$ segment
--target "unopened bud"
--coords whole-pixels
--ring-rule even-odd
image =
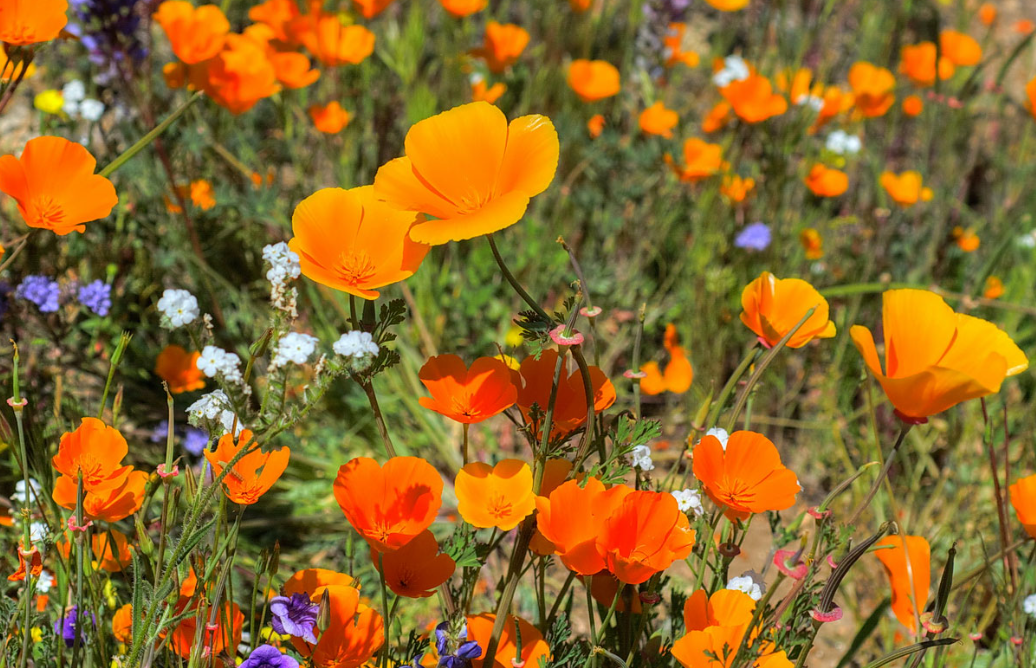
[[[330,595],[328,589],[325,588],[321,597],[316,623],[318,629],[323,633],[329,628],[331,620],[330,605]]]

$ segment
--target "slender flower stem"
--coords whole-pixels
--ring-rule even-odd
[[[12,341],[14,349],[13,357],[12,408],[15,416],[18,435],[20,464],[25,496],[22,508],[23,539],[18,549],[31,550],[31,509],[33,492],[30,482],[29,466],[24,434],[22,399],[19,384],[19,367],[20,357],[17,344]],[[25,588],[23,593],[25,609],[22,631],[23,638],[19,661],[20,668],[27,666],[27,656],[31,638],[31,600],[34,592],[35,582],[31,566],[31,556],[26,566]]]
[[[383,415],[371,380],[361,380],[360,384],[366,394],[370,406],[374,415],[377,426],[385,448],[389,457],[396,457],[397,454],[387,428],[387,424]]]
[[[846,522],[847,525],[853,525],[862,513],[870,504],[887,475],[893,463],[897,453],[912,425],[908,423],[903,423],[900,433],[892,449],[889,453],[886,459],[883,467],[868,493],[863,500],[852,513]]]
[[[462,445],[462,461],[463,465],[467,465],[469,462],[469,428],[470,426],[467,422],[462,425],[463,436]]]
[[[380,666],[384,667],[388,665],[389,658],[391,651],[392,618],[388,605],[386,581],[384,572],[383,553],[378,551],[378,567],[380,579],[380,588],[382,604],[382,608],[386,616],[384,627],[385,631],[385,636],[384,651],[380,659]]]
[[[635,335],[631,371],[638,372],[640,368],[640,364],[641,346],[644,328],[646,309],[646,303],[642,303],[638,313],[637,324]],[[635,418],[639,421],[641,417],[641,396],[640,379],[635,379],[633,384],[634,400],[634,410]]]
[[[508,282],[519,295],[541,318],[548,322],[554,322],[554,320],[532,297],[523,287],[507,267],[496,245],[492,234],[487,234],[486,237],[488,241],[494,257],[503,275]]]
[[[105,177],[109,176],[150,144],[161,135],[175,122],[196,102],[204,95],[201,91],[197,91],[190,98],[159,124],[100,171],[99,175]]]

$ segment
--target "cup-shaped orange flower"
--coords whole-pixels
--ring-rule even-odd
[[[171,393],[176,394],[202,389],[205,385],[204,374],[197,366],[197,361],[200,356],[200,352],[189,352],[181,346],[172,344],[166,346],[156,358],[155,373],[168,384]]]
[[[312,120],[316,129],[321,132],[327,134],[337,134],[346,127],[351,119],[351,114],[346,110],[335,100],[326,105],[313,105],[308,108],[307,112]]]
[[[901,53],[900,72],[908,77],[915,86],[924,87],[933,85],[937,76],[941,81],[950,78],[955,70],[954,64],[944,56],[937,58],[937,49],[935,44],[931,42],[924,42],[919,44],[904,46]]]
[[[752,513],[786,510],[794,504],[796,495],[801,489],[795,474],[784,466],[775,445],[763,435],[748,431],[730,433],[725,449],[719,438],[707,434],[693,449],[693,474],[703,485],[708,496],[716,503],[726,508],[727,518],[745,519]]]
[[[78,484],[78,477],[82,475],[84,492],[108,492],[121,486],[132,470],[132,466],[122,464],[122,460],[128,453],[128,446],[126,440],[117,429],[106,425],[98,418],[82,418],[81,424],[76,430],[63,434],[59,443],[58,453],[52,458],[52,464],[56,471],[71,479],[74,485]]]
[[[476,359],[468,369],[460,357],[452,354],[446,354],[431,357],[420,370],[419,377],[432,396],[419,398],[420,405],[458,422],[469,424],[481,422],[502,412],[514,404],[517,398],[517,391],[511,380],[511,372],[507,364],[496,358],[483,357]]]
[[[252,7],[248,10],[248,16],[251,20],[269,27],[273,32],[273,38],[281,42],[289,43],[292,39],[287,29],[292,21],[300,15],[298,3],[294,0],[268,0]]]
[[[640,584],[651,578],[654,574],[665,570],[675,561],[686,559],[695,544],[695,531],[690,528],[687,515],[679,510],[676,499],[668,492],[634,491],[625,495],[620,503],[604,522],[596,541],[597,550],[603,558],[607,568],[619,581],[629,584]]]
[[[820,197],[836,197],[846,192],[849,184],[848,177],[845,173],[837,169],[829,168],[822,164],[815,164],[805,179],[805,183],[812,193]]]
[[[646,374],[640,381],[641,390],[649,395],[657,395],[667,391],[677,394],[682,394],[690,388],[693,380],[693,368],[684,348],[679,343],[675,326],[671,323],[666,326],[664,341],[664,346],[669,356],[669,360],[664,370],[660,370],[659,362],[651,361],[641,366],[640,371]]]
[[[765,347],[771,348],[794,329],[812,307],[816,309],[786,343],[788,348],[800,348],[815,339],[832,338],[836,333],[836,326],[829,318],[829,304],[808,282],[798,279],[779,279],[768,272],[763,272],[759,277],[746,286],[742,293],[742,307],[741,320],[758,338]]]
[[[489,86],[484,78],[476,75],[472,80],[471,85],[472,101],[482,101],[493,104],[506,92],[507,86],[502,82],[496,82]]]
[[[1036,474],[1020,479],[1009,487],[1010,500],[1019,520],[1027,534],[1032,538],[1036,538]]]
[[[501,73],[516,62],[529,43],[530,37],[528,32],[523,28],[514,24],[501,24],[495,21],[489,21],[486,26],[483,48],[475,50],[474,54],[483,58],[491,72]]]
[[[514,668],[514,666],[527,666],[531,668],[540,665],[540,658],[550,660],[549,646],[538,629],[523,619],[516,616],[509,617],[505,623],[498,644],[493,663],[486,667],[484,658],[496,619],[495,615],[490,612],[468,617],[466,621],[469,640],[476,642],[482,649],[481,657],[472,659],[471,664],[476,668]],[[519,656],[518,649],[518,640],[520,636],[521,651]]]
[[[1005,378],[1019,373],[1029,367],[1026,357],[1008,335],[993,324],[975,317],[956,313],[937,294],[924,290],[903,289],[883,293],[884,370],[880,362],[871,331],[861,325],[853,326],[850,333],[867,366],[877,379],[901,418],[916,422],[920,422],[961,402],[998,392]]]
[[[638,120],[639,127],[644,134],[661,136],[665,138],[671,138],[679,119],[677,112],[665,107],[664,102],[658,101],[640,113]]]
[[[908,208],[921,201],[929,201],[934,197],[931,189],[924,186],[921,174],[916,171],[906,171],[899,174],[886,171],[881,174],[880,183],[887,193],[897,205]]]
[[[882,564],[889,578],[892,591],[892,609],[898,620],[911,630],[917,629],[918,619],[914,612],[923,613],[928,599],[930,584],[930,545],[924,537],[908,535],[892,535],[884,538],[875,544],[875,554]]]
[[[250,39],[263,49],[274,71],[276,80],[285,87],[291,89],[303,88],[315,82],[320,76],[319,70],[313,68],[309,57],[296,51],[286,50],[288,48],[281,42],[277,41],[277,30],[264,23],[257,23],[246,28],[243,35]]]
[[[888,69],[876,66],[868,62],[860,61],[852,66],[849,73],[849,83],[855,96],[856,107],[862,116],[869,118],[882,116],[889,110],[894,102],[895,77]]]
[[[224,48],[214,57],[191,69],[190,73],[192,85],[202,90],[218,104],[236,115],[246,112],[261,100],[282,90],[277,78],[277,71],[268,57],[265,48],[252,39],[241,35],[229,34],[225,40]]]
[[[1036,75],[1026,84],[1025,92],[1027,99],[1027,103],[1026,105],[1031,115],[1036,119]]]
[[[788,108],[788,101],[781,95],[774,92],[772,84],[768,78],[762,75],[754,73],[742,80],[734,81],[720,89],[720,93],[729,104],[736,115],[742,120],[751,124],[762,122],[772,117],[785,113]]]
[[[511,530],[536,509],[536,496],[533,491],[533,477],[531,469],[527,463],[516,459],[505,459],[493,466],[480,462],[469,463],[458,472],[455,482],[455,490],[458,500],[458,511],[467,523],[480,528],[494,527],[504,531]]]
[[[755,180],[749,177],[745,178],[735,174],[725,175],[722,181],[720,188],[721,193],[730,203],[735,204],[743,202],[755,186]]]
[[[360,602],[360,592],[353,586],[331,582],[319,582],[314,591],[289,589],[288,582],[285,587],[285,595],[304,592],[311,594],[311,602],[319,604],[326,590],[328,597],[328,627],[323,632],[316,627],[312,630],[317,637],[317,644],[312,646],[299,637],[292,638],[292,643],[297,651],[305,658],[311,659],[313,666],[320,668],[358,668],[366,663],[384,643],[384,623],[380,614],[372,608]]]
[[[625,485],[619,485],[607,490],[597,478],[590,478],[583,484],[576,480],[567,481],[552,491],[548,497],[541,496],[536,499],[537,517],[537,526],[544,538],[553,544],[555,552],[567,568],[581,575],[594,575],[606,568],[605,560],[597,548],[597,539],[605,522],[612,513],[633,490]]]
[[[311,568],[297,571],[286,581],[282,589],[285,596],[290,596],[297,593],[306,594],[314,602],[319,602],[327,588],[335,586],[351,586],[356,589],[358,585],[353,577],[347,574],[341,573],[329,569]]]
[[[374,51],[375,35],[363,25],[344,25],[336,14],[317,13],[301,16],[291,21],[288,28],[293,39],[301,44],[326,67],[335,67],[350,64],[360,64]]]
[[[83,502],[84,514],[87,519],[97,521],[114,522],[124,519],[138,511],[142,505],[146,486],[149,476],[143,471],[131,470],[119,486],[109,490],[85,493]],[[61,475],[56,480],[52,497],[59,506],[71,510],[76,509],[77,499],[77,480],[67,475]]]
[[[744,636],[748,631],[756,603],[746,594],[740,591],[720,589],[708,598],[704,590],[695,591],[685,603],[684,615],[686,634],[674,643],[671,653],[684,668],[729,668],[742,643]],[[756,642],[752,651],[755,658],[749,658],[745,664],[757,668],[793,668],[784,651],[778,651],[771,641]]]
[[[940,49],[944,57],[956,66],[964,67],[977,65],[982,60],[982,50],[980,44],[973,37],[955,30],[944,30],[940,35]]]
[[[83,145],[58,137],[36,137],[27,142],[19,159],[11,155],[0,156],[0,191],[14,199],[25,223],[30,227],[50,230],[59,235],[85,231],[84,223],[107,217],[119,200],[113,184],[105,177],[94,173],[96,161]]]
[[[425,460],[414,457],[392,457],[382,467],[373,459],[362,457],[351,460],[339,469],[333,488],[335,498],[349,522],[371,546],[380,552],[391,552],[405,545],[431,525],[441,505],[443,482],[437,471]]]
[[[302,201],[296,208],[292,218],[293,237],[289,242],[290,249],[299,255],[302,273],[311,280],[365,299],[376,299],[380,294],[378,289],[413,276],[429,250],[429,246],[412,241],[409,236],[413,225],[421,219],[411,212],[396,209],[378,200],[372,187],[366,186],[347,190],[336,188],[322,189]]]
[[[618,69],[610,63],[602,60],[593,60],[579,59],[573,61],[569,67],[567,77],[568,85],[580,98],[584,102],[589,103],[615,96],[620,90],[620,74]]]
[[[68,3],[64,0],[6,0],[0,8],[0,42],[10,46],[25,46],[50,41],[56,38],[67,23],[67,15]]]
[[[202,615],[202,611],[188,616],[180,622],[169,636],[170,648],[180,657],[186,659],[190,657],[199,637],[204,646],[208,647],[212,656],[216,656],[228,650],[234,652],[241,641],[244,615],[236,603],[224,603],[216,614],[214,628],[208,628],[208,617]],[[187,602],[182,600],[174,614],[183,614],[187,608]],[[192,607],[199,607],[201,602],[195,602]],[[199,634],[198,625],[204,626]],[[205,615],[209,614],[206,609]]]
[[[541,414],[548,410],[558,354],[556,350],[544,350],[538,358],[531,356],[523,359],[518,371],[512,372],[512,381],[517,389],[517,403],[526,421],[533,421],[532,406],[537,404]],[[571,371],[563,364],[559,380],[551,432],[556,437],[571,433],[585,424],[587,417],[586,391],[579,370]],[[590,366],[589,371],[595,412],[599,413],[612,405],[616,399],[615,388],[602,370],[595,366]],[[535,433],[540,433],[540,424],[535,425]]]
[[[374,185],[377,196],[402,209],[428,214],[436,219],[420,220],[409,233],[414,242],[436,245],[492,233],[518,222],[532,197],[544,191],[553,179],[558,164],[559,146],[556,130],[550,120],[542,115],[526,115],[508,122],[502,111],[488,102],[481,101],[462,105],[419,122],[410,128],[405,139],[405,157],[392,160],[378,169]]]
[[[487,6],[488,0],[440,0],[441,6],[450,14],[456,18],[462,18],[481,11]]]
[[[189,65],[201,63],[214,57],[222,50],[231,26],[218,5],[210,4],[195,7],[187,0],[165,0],[158,8],[153,18],[165,32],[174,54],[183,62]]]
[[[456,565],[453,559],[445,553],[439,553],[439,546],[431,532],[427,529],[397,551],[380,554],[371,549],[371,558],[376,567],[383,572],[387,586],[396,594],[408,598],[426,598],[435,595],[437,588],[449,579],[455,571]]]
[[[667,153],[664,159],[680,180],[694,183],[715,175],[727,168],[729,164],[722,159],[722,146],[706,142],[697,138],[686,139],[683,145],[683,152],[684,164],[680,166],[676,165],[671,156]]]
[[[133,623],[132,604],[128,603],[118,609],[114,614],[112,618],[112,628],[113,636],[121,643],[132,643],[132,627]]]
[[[362,16],[367,19],[373,18],[389,7],[395,0],[353,0],[353,4],[359,9]]]
[[[260,497],[270,490],[286,469],[290,458],[290,448],[286,446],[266,453],[258,449],[243,456],[234,464],[233,468],[223,479],[224,492],[229,500],[244,505],[256,504]],[[246,429],[241,431],[237,439],[230,433],[224,434],[220,439],[214,451],[205,450],[204,455],[212,468],[214,476],[219,476],[223,470],[242,448],[249,449],[256,447],[252,431]]]

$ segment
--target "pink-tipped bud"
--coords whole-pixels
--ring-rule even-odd
[[[16,402],[13,397],[7,399],[7,404],[14,409],[19,410],[27,406],[28,402],[26,397],[23,397],[20,402]]]
[[[757,337],[758,342],[766,349],[768,350],[772,348],[772,347],[767,340],[762,337]]]
[[[561,325],[550,331],[550,338],[559,346],[568,346],[583,344],[584,339],[583,335],[577,331],[566,332],[567,328],[565,325]]]
[[[830,612],[823,612],[818,609],[811,610],[810,615],[814,620],[820,623],[826,623],[838,621],[842,618],[843,614],[841,607],[834,606]]]
[[[588,318],[594,318],[600,315],[603,311],[602,307],[596,306],[589,307],[584,307],[580,309],[580,314]]]
[[[983,634],[979,632],[973,632],[968,635],[970,641],[977,642],[983,638]]]
[[[828,564],[831,569],[837,569],[838,565],[836,561],[833,558],[831,554],[827,555],[826,560]]]
[[[778,569],[781,572],[787,576],[796,580],[800,580],[806,576],[808,572],[808,565],[801,560],[801,551],[785,550],[778,550],[774,556],[773,563]]]
[[[662,598],[660,594],[651,592],[641,592],[639,596],[641,603],[647,605],[654,605],[660,602]]]
[[[623,376],[628,379],[640,379],[645,378],[647,374],[641,371],[627,370],[623,372]]]
[[[812,507],[807,510],[808,514],[818,520],[823,519],[829,518],[832,514],[832,510],[827,510],[821,511],[816,507]]]
[[[173,465],[172,470],[167,470],[165,463],[160,463],[157,467],[157,474],[163,479],[171,477],[175,477],[179,475],[179,470],[178,465]]]
[[[93,525],[93,520],[88,520],[81,526],[77,524],[76,519],[74,515],[69,517],[68,523],[68,527],[70,531],[77,532],[84,532]]]
[[[1021,646],[1023,644],[1024,640],[1022,637],[1018,636],[1013,636],[1009,639],[1013,644],[1017,646]]]

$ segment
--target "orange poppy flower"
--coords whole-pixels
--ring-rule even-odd
[[[800,242],[805,252],[806,259],[814,260],[822,258],[824,254],[823,249],[823,240],[819,232],[813,228],[807,228],[800,233],[799,238]]]
[[[638,120],[639,127],[644,134],[661,136],[670,139],[673,135],[672,129],[678,124],[678,114],[674,111],[665,107],[664,102],[658,101],[640,113]]]
[[[968,315],[955,313],[940,296],[925,290],[902,289],[886,291],[883,295],[882,327],[885,339],[885,368],[883,372],[871,332],[865,326],[853,326],[850,332],[854,343],[900,416],[923,422],[927,417],[941,412],[963,401],[998,392],[1005,377],[1015,375],[1029,367],[1025,356],[1007,334],[991,323]]]
[[[256,504],[260,497],[270,490],[286,469],[290,458],[290,448],[286,446],[276,450],[264,452],[258,449],[245,455],[236,462],[233,468],[223,479],[224,492],[229,500],[244,505]],[[243,447],[247,449],[254,447],[253,432],[244,428],[236,440],[231,433],[224,434],[219,440],[215,451],[205,450],[204,455],[212,468],[214,476],[219,476],[225,467]]]
[[[287,43],[292,41],[288,30],[290,23],[300,15],[299,7],[295,0],[268,0],[252,7],[248,10],[248,16],[252,21],[263,24],[272,30],[273,39]]]
[[[516,402],[517,391],[512,383],[510,370],[506,364],[499,359],[484,357],[475,360],[469,370],[459,356],[446,354],[430,357],[418,373],[420,379],[432,396],[419,398],[420,405],[458,422],[469,424],[481,422],[504,411]]]
[[[685,602],[684,615],[686,634],[674,643],[671,652],[680,664],[686,668],[729,668],[751,622],[756,603],[746,594],[738,590],[719,589],[709,598],[704,590],[695,591]],[[772,642],[760,642],[758,656],[748,664],[756,668],[791,668],[792,664],[784,651],[777,651]]]
[[[67,23],[66,12],[69,6],[65,0],[35,0],[31,2],[24,0],[5,1],[0,11],[0,42],[10,46],[25,46],[50,41],[57,38]]]
[[[189,658],[196,645],[197,630],[199,624],[204,627],[201,633],[201,641],[204,647],[208,648],[211,655],[216,656],[226,651],[235,651],[241,641],[244,616],[236,603],[224,603],[215,616],[215,628],[209,629],[208,624],[210,610],[201,610],[200,601],[193,604],[197,609],[197,613],[182,620],[169,636],[170,646],[174,653],[185,659]],[[182,614],[188,605],[186,601],[181,601],[175,614]]]
[[[28,140],[19,159],[11,155],[0,156],[0,190],[15,200],[23,220],[29,227],[47,229],[59,235],[85,231],[84,223],[107,217],[119,200],[112,183],[106,178],[94,173],[96,162],[92,155],[80,144],[58,137],[43,136]]]
[[[186,85],[188,74],[187,66],[180,62],[171,62],[163,65],[162,72],[163,79],[170,90],[174,90],[182,88]]]
[[[371,19],[379,14],[392,4],[394,0],[353,0],[353,4],[359,9],[362,16],[367,19]]]
[[[245,29],[244,36],[250,39],[263,49],[268,60],[273,68],[277,81],[285,87],[291,89],[299,89],[308,86],[320,78],[320,72],[312,67],[309,57],[296,51],[284,50],[287,46],[277,40],[277,31],[265,23],[257,23]]]
[[[702,131],[705,133],[712,133],[722,129],[727,126],[732,119],[732,107],[727,101],[721,101],[712,107],[703,120],[702,125]]]
[[[1002,280],[996,276],[988,276],[985,282],[983,297],[986,299],[996,299],[1000,297],[1004,294],[1004,286]]]
[[[1036,22],[1026,19],[1019,19],[1013,24],[1012,29],[1016,34],[1027,35],[1036,30]]]
[[[507,85],[501,82],[497,82],[487,87],[487,83],[485,79],[479,76],[474,76],[471,83],[472,99],[473,102],[483,101],[488,103],[493,104],[507,91]]]
[[[226,36],[223,50],[203,64],[190,69],[191,85],[202,90],[218,104],[236,115],[246,112],[262,99],[272,96],[281,90],[277,77],[277,72],[267,56],[264,47],[242,35],[230,34]]]
[[[636,591],[637,587],[624,588],[626,583],[622,583],[606,569],[592,576],[590,584],[591,596],[596,601],[607,609],[614,603],[616,612],[625,612],[630,611],[634,614],[639,614],[644,610],[640,598],[640,592]],[[581,576],[578,579],[586,585],[586,578]],[[622,595],[616,598],[620,591],[620,587],[624,587]],[[627,601],[632,604],[627,607]]]
[[[569,0],[570,8],[574,11],[578,13],[582,13],[588,10],[592,4],[592,0]]]
[[[1010,486],[1010,501],[1016,512],[1018,519],[1026,533],[1031,537],[1036,538],[1036,474],[1020,479]]]
[[[187,0],[167,0],[160,4],[153,17],[166,34],[174,54],[184,63],[190,65],[199,64],[216,56],[223,48],[230,30],[230,24],[218,5],[208,4],[196,8]]]
[[[701,63],[699,54],[691,50],[684,50],[684,38],[687,31],[687,24],[682,22],[674,22],[669,24],[663,42],[667,56],[665,64],[668,68],[681,63],[689,67],[696,67]]]
[[[443,482],[437,471],[425,460],[414,457],[392,457],[382,467],[373,459],[362,457],[353,459],[340,468],[333,486],[333,493],[346,518],[358,533],[374,548],[380,552],[391,552],[405,545],[431,525],[441,505]]]
[[[366,663],[384,643],[384,623],[382,617],[372,608],[360,602],[360,591],[351,585],[352,580],[349,576],[322,569],[308,569],[297,573],[284,585],[284,594],[288,596],[297,593],[309,593],[312,603],[319,603],[326,590],[329,601],[329,625],[323,632],[314,626],[313,632],[317,637],[317,645],[310,645],[301,638],[293,636],[292,645],[305,658],[310,658],[316,668],[358,668]]]
[[[684,559],[690,554],[695,542],[695,531],[690,528],[687,515],[679,510],[676,499],[668,492],[634,491],[626,495],[605,521],[596,540],[597,550],[603,558],[607,568],[619,581],[629,584],[640,584],[651,578],[654,574],[665,570],[675,561]]]
[[[111,542],[108,531],[100,531],[91,535],[91,541],[94,564],[94,568],[100,568],[109,572],[118,572],[129,566],[132,561],[129,543],[126,535],[115,529],[109,529],[114,538]],[[66,536],[54,543],[58,552],[66,559],[70,558],[71,548],[71,542]],[[109,545],[110,541],[114,546],[114,552]]]
[[[923,186],[922,177],[918,171],[906,171],[900,174],[887,171],[881,174],[880,183],[894,202],[903,207],[909,207],[921,201],[930,201],[933,197],[933,191],[929,188]]]
[[[510,616],[504,625],[491,668],[511,668],[522,665],[532,668],[540,665],[541,658],[550,661],[550,649],[542,635],[533,625],[518,617]],[[483,649],[480,658],[471,659],[471,663],[474,668],[484,668],[484,657],[496,618],[491,612],[466,617],[468,639],[477,643]],[[521,652],[519,657],[517,645],[520,636]]]
[[[336,134],[342,131],[348,124],[351,119],[351,114],[346,110],[336,101],[333,101],[323,106],[317,105],[313,105],[308,108],[308,113],[318,131],[328,134]]]
[[[392,160],[378,169],[374,185],[377,196],[402,209],[428,214],[436,218],[419,221],[409,232],[414,242],[438,245],[492,233],[514,224],[522,217],[531,198],[545,190],[553,179],[558,164],[559,146],[556,130],[548,118],[538,115],[523,116],[508,122],[502,111],[487,102],[475,102],[455,108],[419,122],[409,129],[405,141],[406,156]]]
[[[202,389],[205,385],[204,374],[197,366],[197,361],[200,356],[200,352],[189,352],[177,345],[167,345],[157,357],[154,372],[168,384],[171,393],[176,394]]]
[[[456,565],[453,559],[445,553],[439,553],[439,547],[431,531],[426,530],[396,551],[383,554],[380,558],[375,551],[371,548],[371,559],[379,571],[383,570],[387,587],[396,594],[408,598],[426,598],[435,595],[437,588],[448,580],[454,573]]]
[[[380,293],[377,289],[403,280],[413,275],[429,250],[428,246],[411,241],[408,235],[416,221],[422,220],[410,212],[400,211],[379,200],[371,186],[349,189],[324,188],[306,198],[296,207],[292,219],[293,238],[289,242],[290,249],[299,255],[302,274],[311,280],[365,299],[376,299]]]
[[[115,639],[121,643],[128,644],[132,641],[132,626],[133,622],[132,611],[132,604],[127,603],[118,609],[114,614],[112,618],[112,629]]]
[[[453,16],[457,18],[462,18],[483,10],[487,5],[488,0],[440,0],[440,3],[445,10]]]
[[[467,523],[480,528],[495,527],[503,531],[511,530],[536,509],[536,496],[533,491],[533,477],[531,469],[527,463],[516,459],[505,459],[493,466],[480,462],[473,462],[466,465],[458,472],[455,482],[455,492],[458,499],[458,511]]]
[[[744,520],[753,513],[785,510],[794,504],[796,495],[801,489],[795,474],[784,466],[775,445],[763,435],[748,431],[738,431],[730,435],[725,447],[715,436],[707,435],[693,448],[693,471],[696,478],[701,481],[708,496],[716,503],[725,507],[727,518]]]
[[[526,30],[516,24],[501,24],[495,21],[488,21],[486,28],[483,47],[474,51],[474,55],[484,58],[490,71],[496,73],[501,73],[516,62],[528,44],[530,36]]]
[[[32,546],[31,551],[30,562],[26,562],[24,551],[29,552],[30,550],[24,546],[26,544],[19,539],[17,553],[19,565],[18,569],[8,576],[7,580],[13,582],[24,581],[29,574],[35,578],[39,577],[42,572],[42,554],[39,548]]]
[[[837,86],[829,86],[824,89],[822,96],[823,104],[820,109],[816,120],[810,130],[813,134],[840,114],[849,111],[855,104],[855,95],[850,91],[844,91]]]
[[[898,620],[908,628],[916,629],[918,621],[914,611],[923,612],[927,602],[930,584],[930,545],[924,537],[905,535],[890,535],[875,543],[876,550],[874,553],[881,562],[889,578],[892,590],[892,609]]]
[[[132,470],[126,477],[123,483],[114,489],[97,492],[89,492],[85,494],[83,504],[84,514],[87,519],[99,521],[114,522],[124,519],[138,511],[141,507],[149,476],[145,471]],[[63,474],[56,479],[52,497],[59,506],[71,510],[76,509],[77,495],[77,480]]]
[[[814,312],[786,343],[788,348],[800,348],[814,339],[831,338],[836,335],[836,326],[829,318],[829,307],[825,299],[807,282],[800,279],[778,279],[768,272],[763,272],[759,277],[746,286],[742,293],[742,322],[759,337],[760,342],[768,348],[774,347],[804,317],[810,308],[817,307]]]
[[[587,127],[588,133],[592,140],[599,137],[603,131],[605,123],[604,115],[596,114],[590,118],[587,123]],[[1034,84],[1034,89],[1036,89],[1036,84]]]
[[[956,66],[970,66],[977,65],[982,60],[982,50],[977,40],[966,34],[953,30],[944,30],[940,35],[940,48],[943,56]]]
[[[734,204],[743,202],[754,188],[755,182],[753,178],[743,178],[739,175],[734,174],[724,176],[720,189],[721,194],[730,202]]]
[[[620,89],[620,71],[613,65],[603,60],[593,60],[579,59],[573,61],[569,67],[567,77],[568,85],[580,98],[583,102],[590,103],[616,95]]]
[[[931,42],[924,42],[919,44],[904,46],[901,53],[900,72],[907,76],[916,86],[925,87],[933,85],[935,81],[937,72],[940,80],[950,79],[955,70],[954,64],[944,54],[938,58],[938,67],[936,67],[936,58],[937,46]]]
[[[893,91],[895,87],[895,77],[888,69],[876,66],[868,62],[860,61],[852,66],[849,73],[849,83],[855,96],[855,104],[861,115],[868,118],[883,116],[892,105],[895,99]]]
[[[773,87],[769,79],[762,75],[753,73],[743,80],[734,81],[720,89],[720,93],[731,106],[734,113],[741,119],[750,124],[758,123],[786,112],[788,107],[788,102],[783,96],[774,92]]]
[[[696,138],[686,139],[683,145],[683,151],[684,163],[682,167],[675,164],[671,155],[665,154],[665,161],[678,177],[682,181],[694,183],[714,175],[726,169],[729,165],[722,158],[722,147],[718,144],[711,144]]]
[[[981,23],[987,26],[991,26],[995,22],[997,15],[997,8],[991,3],[987,2],[982,4],[979,8],[978,15]]]
[[[536,505],[542,500],[546,500],[553,491],[566,481],[571,471],[573,463],[567,460],[558,458],[551,458],[546,461]],[[550,555],[555,553],[555,545],[544,536],[537,526],[529,547],[534,552],[542,556]],[[577,478],[581,480],[585,476],[581,474]]]
[[[288,29],[293,39],[302,45],[326,67],[335,67],[348,64],[360,64],[374,51],[375,35],[362,25],[344,25],[336,14],[318,13],[298,17],[290,22]]]
[[[918,116],[923,112],[924,106],[923,100],[918,95],[910,95],[905,98],[902,105],[903,111],[907,116],[914,117]]]
[[[671,323],[666,326],[664,341],[664,346],[670,358],[663,373],[655,360],[648,362],[640,367],[640,371],[647,375],[640,380],[641,390],[649,395],[657,395],[667,391],[677,394],[682,394],[690,388],[693,380],[693,368],[684,348],[679,345],[679,341],[675,326]]]
[[[202,210],[210,210],[215,206],[216,202],[214,195],[214,190],[211,183],[204,179],[199,179],[191,182],[189,189],[190,198],[193,205]]]
[[[1035,119],[1036,117],[1036,76],[1026,84],[1025,92],[1028,99],[1027,107]]]
[[[805,184],[814,194],[820,197],[836,197],[846,192],[848,188],[848,176],[840,170],[829,168],[822,164],[815,164],[805,179]]]
[[[706,0],[707,4],[718,10],[726,12],[731,12],[738,11],[744,8],[749,4],[749,0]]]
[[[532,421],[531,409],[535,403],[543,414],[547,411],[559,352],[552,349],[542,351],[538,359],[533,356],[525,357],[517,371],[512,371],[512,381],[517,389],[517,404],[526,420]],[[567,366],[563,364],[559,381],[553,417],[552,437],[566,435],[584,425],[587,417],[586,394],[581,375],[578,371],[570,372]],[[616,399],[615,388],[602,370],[595,366],[589,366],[595,413],[600,413],[612,405]],[[535,433],[539,434],[540,426],[535,425]]]
[[[123,484],[133,467],[121,464],[122,460],[128,453],[128,446],[125,439],[117,429],[107,426],[100,419],[85,417],[78,428],[72,432],[66,432],[60,439],[58,453],[52,457],[52,465],[60,474],[71,478],[76,485],[81,472],[84,492],[103,492],[112,490]]]
[[[980,237],[971,229],[965,230],[962,226],[957,226],[951,231],[956,244],[962,251],[968,253],[973,252],[979,248],[980,244]]]
[[[537,525],[544,538],[554,546],[554,551],[567,568],[581,575],[594,575],[606,568],[606,562],[597,547],[597,539],[606,520],[633,490],[625,485],[619,485],[607,490],[598,478],[590,478],[583,484],[576,480],[566,481],[548,494],[536,498]]]
[[[356,589],[355,579],[348,575],[327,569],[313,568],[297,571],[287,580],[282,588],[285,596],[290,596],[297,593],[303,593],[310,597],[312,601],[317,602],[321,599],[325,588],[336,586],[350,586]]]

